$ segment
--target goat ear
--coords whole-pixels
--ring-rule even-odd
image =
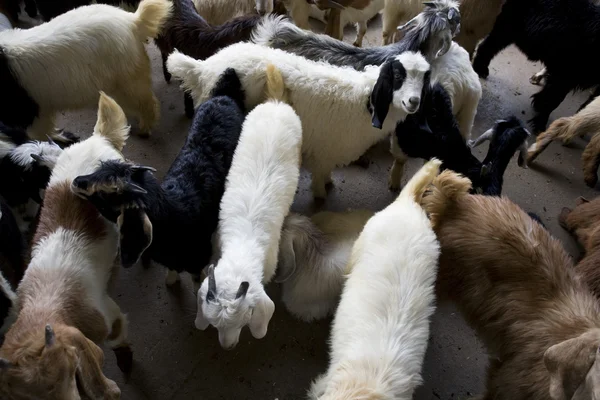
[[[275,309],[274,303],[264,291],[263,289],[262,292],[253,311],[249,326],[251,333],[255,339],[262,339],[266,334],[268,329],[268,325]]]
[[[80,331],[76,333],[69,335],[69,343],[77,349],[78,361],[76,372],[79,385],[86,396],[91,398],[96,397],[99,392],[109,397],[121,392],[115,383],[105,377],[102,371],[102,367],[104,360],[104,355],[101,349],[94,343],[85,337]]]
[[[125,114],[120,106],[110,97],[101,91],[98,108],[98,115],[96,124],[94,128],[94,135],[99,135],[105,137],[118,151],[122,150],[129,135],[129,128]]]
[[[200,295],[200,290],[197,294],[197,302],[198,302],[196,318],[194,324],[197,329],[203,331],[207,329],[210,324],[210,323],[205,317],[203,311],[203,307],[204,301]]]
[[[442,39],[442,44],[440,48],[437,52],[435,57],[438,58],[446,54],[449,50],[451,46],[452,42],[452,38],[451,34],[447,33],[449,34],[444,35]]]
[[[274,281],[277,283],[282,283],[286,281],[292,277],[295,272],[296,268],[296,259],[293,240],[287,240],[287,249],[279,252],[280,258],[277,270],[277,274]]]
[[[564,399],[575,399],[574,395],[581,392],[581,386],[588,384],[587,376],[593,368],[594,364],[599,363],[598,358],[598,347],[600,344],[600,334],[598,330],[591,330],[577,337],[570,339],[554,345],[545,351],[544,358],[544,363],[550,375],[550,388],[549,392],[551,399],[555,400]],[[593,385],[593,382],[588,382],[595,387],[596,392],[599,389],[597,385]]]
[[[370,97],[370,101],[372,110],[372,126],[376,128],[381,129],[386,118],[393,99],[393,70],[391,62],[387,62],[382,65],[379,76],[375,84]]]
[[[138,208],[133,208],[127,209],[123,208],[117,219],[117,224],[120,231],[120,242],[121,262],[123,267],[128,268],[136,264],[143,253],[150,245],[153,239],[153,227],[146,213],[142,210]]]

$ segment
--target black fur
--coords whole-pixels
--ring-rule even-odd
[[[9,57],[6,55],[4,47],[0,46],[0,87],[2,91],[0,98],[0,121],[9,126],[17,128],[25,129],[30,126],[39,114],[39,106],[22,86],[10,67],[9,62]]]
[[[180,272],[185,270],[197,277],[212,255],[211,237],[217,226],[220,202],[223,193],[226,178],[241,131],[245,111],[243,107],[244,96],[239,79],[233,69],[226,69],[214,90],[214,97],[200,106],[197,110],[186,142],[167,173],[161,185],[148,170],[142,170],[133,165],[117,161],[106,162],[94,174],[78,177],[74,182],[75,191],[88,197],[98,207],[100,202],[99,211],[110,219],[119,214],[122,206],[130,208],[141,208],[148,216],[152,225],[152,242],[146,252],[152,259],[170,269]],[[139,251],[140,246],[136,245],[134,250],[129,249],[121,242],[121,258],[129,261],[140,257],[129,253]],[[121,183],[119,193],[111,194],[102,192],[102,187],[110,187],[112,183]],[[127,221],[124,217],[122,232]]]
[[[457,124],[452,112],[451,98],[439,82],[426,92],[419,111],[397,124],[395,132],[399,146],[408,157],[428,159],[435,157],[442,161],[442,169],[450,169],[467,177],[472,181],[473,191],[488,195],[501,195],[504,172],[510,160],[518,148],[527,139],[527,133],[520,121],[515,117],[510,117],[506,122],[502,122],[496,125],[496,133],[490,143],[488,153],[484,161],[480,162],[471,152],[461,135]],[[487,172],[482,167],[487,164]]]
[[[237,42],[248,40],[254,27],[258,24],[261,18],[258,14],[247,15],[235,18],[219,26],[211,26],[197,12],[191,0],[173,0],[173,13],[162,28],[161,33],[154,41],[161,52],[163,65],[163,73],[166,81],[170,82],[171,76],[166,67],[166,61],[169,55],[176,49],[182,53],[199,60],[203,60],[213,55],[220,49]],[[185,113],[191,119],[194,114],[193,103],[189,94],[185,92]]]
[[[546,225],[545,225],[540,217],[536,214],[532,212],[527,212],[528,215],[535,221],[540,224],[540,225],[546,229],[547,229]]]
[[[42,16],[43,20],[48,21],[58,16],[81,6],[90,5],[92,0],[26,0],[26,11],[31,17],[34,12],[34,5],[36,5],[40,15]],[[108,4],[108,5],[119,6],[120,3],[124,3],[132,6],[136,6],[139,4],[139,0],[98,0],[97,3]]]
[[[489,74],[489,64],[496,54],[513,43],[532,61],[541,61],[547,69],[548,75],[546,83],[542,90],[532,96],[532,104],[536,114],[530,122],[536,134],[545,130],[551,112],[558,107],[570,91],[588,89],[599,84],[598,63],[595,50],[600,47],[600,8],[588,0],[507,0],[498,16],[493,29],[484,41],[479,45],[473,65],[475,70],[481,77],[486,78]]]

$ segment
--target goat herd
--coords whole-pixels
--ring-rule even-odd
[[[24,0],[25,13],[48,21],[28,29],[13,28],[24,5],[19,0],[0,0],[0,262],[0,323],[4,337],[0,353],[0,399],[116,399],[122,392],[102,371],[104,342],[114,350],[120,369],[128,373],[134,357],[127,338],[127,320],[107,291],[119,268],[153,261],[166,267],[166,284],[173,284],[184,270],[192,276],[197,297],[196,328],[216,327],[222,348],[234,348],[245,325],[258,340],[266,335],[276,306],[263,287],[271,281],[281,283],[283,304],[296,317],[307,322],[333,315],[329,370],[314,381],[308,393],[312,399],[409,399],[419,384],[436,294],[450,296],[482,339],[490,354],[485,400],[600,399],[600,275],[595,251],[600,240],[600,201],[580,200],[575,210],[564,209],[559,221],[583,244],[587,256],[577,265],[534,214],[528,214],[501,194],[504,172],[516,151],[519,165],[525,167],[553,140],[594,133],[583,155],[586,184],[595,186],[600,158],[600,85],[593,51],[600,43],[600,8],[590,0],[447,0],[313,0],[143,0],[89,5],[89,0]],[[391,204],[381,211],[320,212],[309,217],[290,212],[302,165],[310,172],[313,197],[325,198],[333,169],[356,161],[374,144],[390,136],[394,160],[389,179],[390,189],[399,189],[408,157],[427,160]],[[161,183],[153,176],[154,169],[126,160],[122,152],[130,132],[127,116],[137,118],[136,133],[146,137],[159,120],[159,103],[152,91],[150,62],[144,44],[152,37],[162,54],[164,79],[181,81],[187,115],[194,118],[186,141]],[[528,128],[515,116],[504,117],[474,141],[469,138],[491,59],[511,42],[546,68],[531,79],[544,87],[533,96],[535,144],[527,150]],[[99,115],[92,135],[86,139],[55,127],[55,113],[97,105]],[[577,115],[557,120],[546,131],[549,115],[573,89],[596,89]],[[367,21],[383,11],[383,47],[361,48]],[[357,23],[355,46],[342,42],[340,31],[347,23]],[[329,36],[308,31],[308,15],[325,20]],[[470,150],[486,140],[491,143],[483,163]]]

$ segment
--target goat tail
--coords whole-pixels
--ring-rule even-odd
[[[422,197],[425,191],[438,175],[441,164],[441,161],[435,158],[433,158],[423,165],[420,170],[415,173],[405,186],[396,201],[400,201],[406,199],[420,203]]]
[[[539,135],[536,140],[529,148],[527,152],[527,163],[529,163],[536,159],[549,145],[551,142],[560,138],[564,141],[570,140],[569,133],[572,121],[572,117],[564,117],[553,122],[547,130]]]
[[[167,0],[144,0],[140,2],[136,12],[135,13],[135,24],[139,32],[139,37],[145,40],[147,37],[156,38],[159,34],[162,27],[166,21],[172,14],[173,5],[171,1]]]
[[[429,214],[431,222],[434,227],[438,224],[439,220],[443,218],[448,209],[456,200],[465,195],[471,190],[472,185],[470,180],[462,175],[449,170],[445,170],[433,179],[432,185],[427,193],[425,193],[420,202],[424,210]]]
[[[267,100],[275,100],[284,102],[289,104],[287,92],[281,71],[273,64],[269,63],[266,68],[266,82],[265,93]]]
[[[183,54],[176,49],[168,56],[166,64],[167,69],[174,77],[182,81],[182,87],[187,90],[194,89],[198,82],[201,72],[200,64],[203,62]]]
[[[262,20],[254,29],[251,36],[251,41],[258,44],[270,47],[272,43],[279,35],[281,29],[290,27],[290,25],[294,27],[296,26],[287,21],[285,16],[266,15]]]

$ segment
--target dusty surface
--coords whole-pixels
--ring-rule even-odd
[[[138,265],[122,272],[114,294],[116,301],[129,316],[131,341],[134,349],[135,365],[131,378],[125,382],[110,351],[106,353],[105,371],[107,376],[117,381],[126,400],[227,399],[303,399],[311,380],[327,368],[327,342],[330,320],[309,324],[294,320],[279,301],[279,288],[272,284],[267,290],[276,303],[276,311],[265,339],[256,340],[244,329],[239,345],[233,351],[224,351],[219,347],[216,330],[198,331],[193,326],[196,304],[188,275],[176,288],[165,288],[162,267],[155,265],[147,270]],[[569,251],[576,256],[578,252],[575,242],[559,227],[556,218],[562,206],[572,206],[576,197],[583,195],[592,199],[597,192],[586,187],[582,179],[580,157],[585,141],[578,138],[569,148],[553,143],[531,169],[520,169],[514,157],[505,176],[504,193],[527,211],[537,212],[554,235],[562,240]],[[430,342],[423,372],[424,383],[414,399],[462,399],[481,392],[484,385],[486,356],[478,341],[451,304],[439,304],[432,325]],[[528,82],[529,76],[542,68],[529,62],[515,48],[509,48],[492,62],[490,78],[484,82],[484,96],[480,105],[472,136],[477,136],[490,127],[494,120],[512,114],[527,118],[531,116],[530,95],[539,89]],[[157,167],[159,176],[164,173],[184,142],[190,122],[183,114],[183,98],[175,82],[168,85],[163,80],[157,48],[148,45],[153,65],[154,90],[161,103],[162,120],[150,139],[131,137],[124,152],[132,161]],[[368,208],[378,210],[386,206],[395,196],[387,190],[387,177],[391,159],[386,142],[370,153],[371,163],[367,170],[352,166],[334,172],[335,185],[322,209]],[[95,109],[64,115],[59,124],[86,137],[91,132],[95,121]],[[317,209],[312,203],[308,177],[303,172],[293,210],[310,213]],[[571,115],[584,100],[584,93],[568,98],[552,117]],[[365,46],[380,44],[380,23],[378,19],[371,23]],[[410,160],[408,169],[411,175],[423,162],[419,160]],[[347,28],[346,41],[354,40],[353,30]],[[481,157],[488,148],[483,144],[476,154]]]

